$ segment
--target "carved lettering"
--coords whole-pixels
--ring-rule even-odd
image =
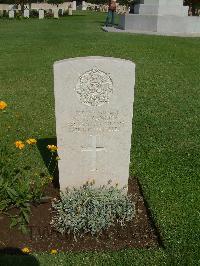
[[[119,117],[119,112],[117,111],[108,111],[110,112],[102,111],[101,112],[95,111],[96,112],[88,111],[77,111],[71,122],[67,125],[70,132],[100,132],[119,131],[120,129],[124,124],[124,122]]]

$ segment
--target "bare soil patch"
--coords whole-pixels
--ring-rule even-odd
[[[10,229],[9,226],[10,221],[6,215],[0,215],[0,250],[9,250],[6,248],[22,248],[27,247],[32,251],[49,251],[52,249],[56,249],[59,251],[97,251],[120,250],[126,248],[158,247],[161,243],[160,238],[152,220],[148,209],[143,198],[140,187],[136,178],[130,178],[129,187],[129,194],[130,192],[136,205],[136,215],[134,219],[123,227],[118,225],[114,226],[108,230],[104,231],[102,235],[97,238],[89,234],[75,240],[73,235],[67,235],[63,236],[52,229],[50,223],[53,214],[52,213],[51,200],[48,201],[37,206],[32,206],[31,210],[32,210],[29,227],[30,233],[25,235],[23,234],[15,228]],[[45,193],[52,198],[59,197],[59,190],[50,185]]]

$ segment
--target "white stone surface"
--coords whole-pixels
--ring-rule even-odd
[[[25,18],[29,18],[29,11],[30,10],[26,9],[24,11],[24,16]]]
[[[141,4],[135,5],[135,14],[120,15],[120,19],[119,28],[126,30],[129,30],[133,32],[142,32],[159,33],[163,35],[177,35],[177,36],[181,34],[185,35],[198,34],[200,33],[200,17],[188,17],[188,7],[183,6],[183,0],[142,0]]]
[[[58,9],[55,9],[53,10],[54,18],[58,19],[59,17],[58,13]]]
[[[83,58],[77,58],[60,61],[54,63],[54,84],[56,119],[56,126],[59,161],[59,178],[61,191],[68,187],[79,187],[90,178],[95,179],[97,185],[105,185],[110,179],[114,182],[118,182],[121,187],[128,184],[130,155],[132,126],[135,74],[135,65],[133,62],[121,59],[101,57],[87,57]]]
[[[76,10],[77,4],[76,6],[76,1],[73,1],[72,4],[72,10]]]
[[[73,13],[72,8],[70,6],[68,9],[68,15],[72,15]]]
[[[9,10],[8,14],[9,12],[9,18],[14,18],[14,14],[15,16],[14,10]]]
[[[183,1],[181,0],[147,0],[149,1],[144,1],[144,4],[139,4],[135,5],[134,12],[135,14],[146,15],[168,15],[183,16],[187,16],[188,14],[188,8],[187,6],[183,6]]]
[[[82,1],[82,10],[85,11],[87,9],[87,5],[85,1]]]
[[[39,12],[39,19],[44,19],[44,10],[40,9]]]

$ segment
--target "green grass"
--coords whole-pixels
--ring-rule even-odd
[[[199,218],[200,212],[199,208],[200,166],[199,152],[200,148],[200,100],[200,86],[199,77],[200,61],[200,38],[184,38],[107,33],[101,31],[101,25],[104,21],[105,14],[93,13],[77,13],[77,16],[68,17],[58,20],[41,20],[33,19],[20,21],[14,20],[0,20],[0,98],[8,103],[9,107],[6,113],[1,114],[1,130],[0,135],[12,151],[13,143],[16,139],[25,139],[29,137],[42,138],[48,138],[55,137],[55,125],[52,65],[54,61],[72,57],[96,55],[117,57],[131,60],[136,63],[136,81],[130,173],[139,178],[153,217],[162,237],[164,248],[149,250],[126,250],[118,252],[100,253],[69,253],[52,256],[45,254],[35,254],[42,265],[200,265],[200,245],[199,239],[200,233]],[[23,152],[29,163],[39,169],[45,165],[38,151],[33,157]],[[9,258],[6,265],[12,265],[13,259]],[[28,265],[23,258],[22,265]]]

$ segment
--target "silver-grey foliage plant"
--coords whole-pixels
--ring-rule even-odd
[[[61,199],[53,201],[52,205],[54,209],[55,214],[53,218],[51,223],[55,230],[56,230],[62,234],[69,233],[67,234],[73,233],[76,239],[76,235],[82,235],[89,232],[93,235],[98,235],[102,233],[102,230],[108,229],[111,226],[116,222],[122,225],[121,226],[125,225],[125,221],[131,221],[135,214],[135,206],[131,199],[130,195],[126,194],[125,188],[119,189],[117,185],[113,186],[109,184],[106,186],[95,187],[93,182],[87,182],[85,185],[79,188],[67,189],[65,193],[61,193]]]

